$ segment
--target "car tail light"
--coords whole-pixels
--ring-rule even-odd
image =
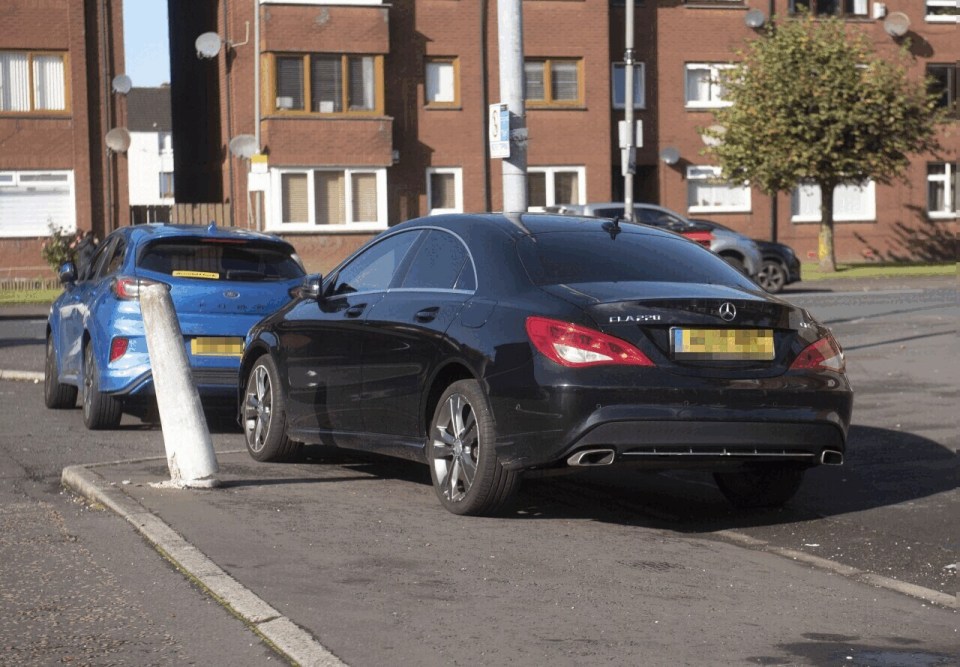
[[[109,360],[111,362],[115,361],[123,356],[127,351],[129,344],[129,339],[122,337],[114,337],[111,341]]]
[[[526,327],[529,339],[538,350],[554,362],[569,367],[581,367],[597,365],[619,365],[654,366],[653,362],[637,348],[623,340],[592,329],[561,321],[540,317],[532,316],[527,318]]]
[[[139,299],[142,288],[152,285],[161,284],[156,281],[121,276],[114,279],[112,289],[117,298],[124,300],[137,300]]]
[[[842,373],[845,372],[845,362],[843,354],[838,344],[831,334],[806,347],[797,357],[791,365],[790,369],[830,370]]]
[[[695,241],[699,244],[709,249],[713,240],[713,234],[709,231],[693,231],[684,233],[683,236],[691,240]]]

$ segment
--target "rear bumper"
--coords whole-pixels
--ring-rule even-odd
[[[631,463],[653,467],[711,467],[720,469],[750,461],[790,461],[805,465],[818,465],[827,451],[827,462],[835,462],[844,455],[854,396],[844,376],[833,374],[829,376],[784,376],[744,381],[703,380],[700,387],[655,386],[626,388],[543,385],[503,397],[491,386],[491,401],[498,432],[497,453],[504,467],[515,470],[567,467],[568,458],[584,450],[602,449],[613,450],[613,463]]]

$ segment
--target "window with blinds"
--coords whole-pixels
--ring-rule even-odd
[[[273,170],[274,186],[279,192],[269,223],[277,229],[290,230],[307,230],[318,227],[359,227],[363,229],[378,229],[386,227],[385,179],[387,174],[384,169],[318,169],[294,170],[287,169]]]
[[[273,111],[283,113],[331,114],[358,113],[382,113],[382,56],[335,54],[285,54],[269,56],[274,60],[275,91]]]
[[[528,211],[542,211],[546,207],[567,204],[581,204],[585,202],[586,193],[585,174],[585,168],[578,166],[567,166],[563,167],[528,167]]]
[[[524,64],[524,89],[526,102],[532,106],[583,106],[582,59],[545,59],[543,60],[527,60]]]
[[[68,111],[68,91],[66,79],[65,54],[53,53],[0,51],[0,112],[31,112],[44,111],[61,112]]]

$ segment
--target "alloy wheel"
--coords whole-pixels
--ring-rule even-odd
[[[460,502],[470,489],[476,476],[480,443],[476,415],[472,406],[464,395],[456,393],[449,396],[436,416],[434,427],[433,452],[433,462],[435,475],[444,497],[453,502]]]
[[[259,452],[263,450],[269,432],[273,408],[273,393],[269,375],[266,368],[262,365],[258,365],[254,370],[251,381],[248,385],[246,400],[244,404],[244,421],[247,444],[252,451]]]

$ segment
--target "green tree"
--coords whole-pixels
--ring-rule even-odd
[[[943,120],[925,81],[912,81],[906,73],[911,57],[906,44],[889,60],[879,57],[863,33],[850,34],[841,20],[800,17],[769,25],[764,36],[750,42],[740,53],[740,63],[723,74],[725,97],[732,105],[718,110],[714,116],[721,127],[701,131],[719,141],[706,150],[717,158],[725,178],[735,182],[748,181],[767,194],[792,190],[801,183],[817,183],[821,193],[821,221],[818,252],[821,269],[834,272],[833,193],[837,185],[873,180],[883,184],[904,176],[911,154],[937,151],[936,125]]]

